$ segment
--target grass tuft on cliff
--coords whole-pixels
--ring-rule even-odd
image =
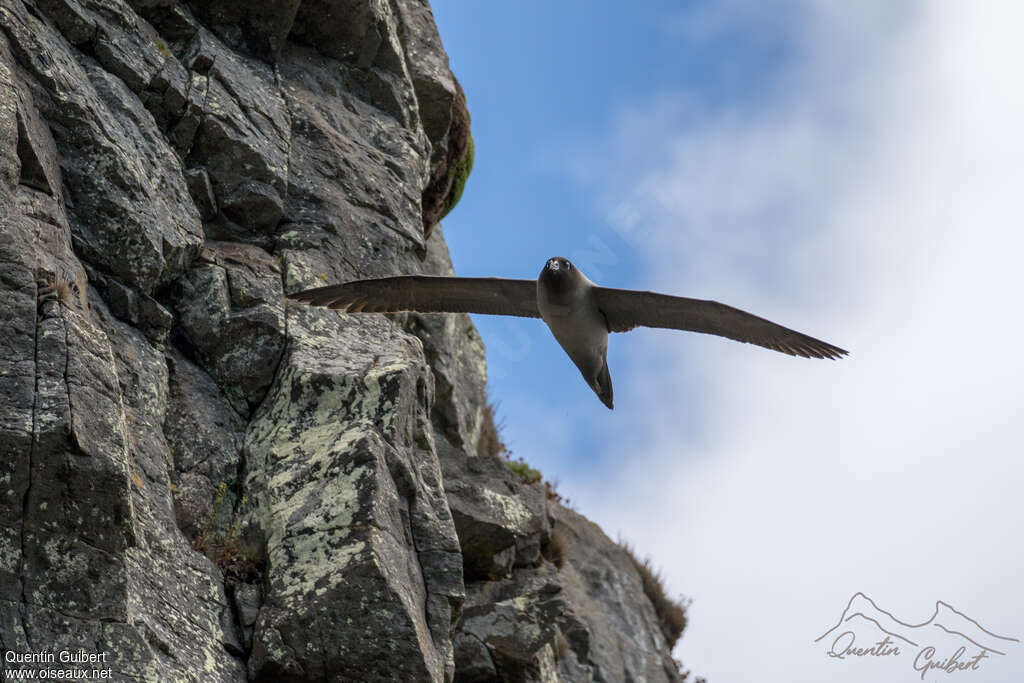
[[[542,476],[540,471],[530,466],[521,456],[518,460],[507,459],[506,464],[520,479],[525,484],[534,484],[542,481]]]
[[[261,576],[263,569],[262,559],[251,556],[240,537],[240,529],[241,517],[248,502],[247,498],[243,497],[237,501],[227,482],[220,482],[214,493],[211,507],[207,520],[193,541],[193,548],[207,556],[221,571],[226,580],[233,582],[252,582]]]
[[[496,403],[488,402],[483,409],[483,414],[481,432],[477,448],[477,455],[503,458],[506,464],[520,479],[525,484],[539,483],[542,479],[541,471],[531,467],[522,457],[512,460],[510,451],[502,439],[500,432],[503,426],[503,422],[496,422],[495,416],[496,410]]]
[[[689,605],[689,600],[674,600],[669,597],[665,589],[663,579],[659,571],[654,568],[649,558],[639,559],[634,550],[628,543],[620,540],[619,544],[626,553],[636,568],[641,577],[644,592],[650,601],[659,620],[659,624],[668,644],[670,649],[675,645],[684,631],[688,622],[686,612]]]
[[[522,457],[513,461],[511,452],[503,441],[501,434],[504,423],[495,419],[497,405],[492,402],[488,402],[483,409],[481,432],[477,447],[477,456],[484,456],[497,457],[503,459],[508,467],[517,475],[523,483],[528,485],[543,482],[547,500],[556,502],[569,508],[573,508],[569,498],[564,498],[557,490],[557,480],[553,482],[543,479],[542,473],[528,464]]]
[[[554,564],[559,569],[563,568],[567,558],[568,551],[563,535],[558,531],[553,531],[548,541],[542,548],[542,553],[543,557]]]
[[[492,402],[487,402],[483,409],[481,431],[477,446],[477,456],[502,457],[509,453],[507,446],[503,441],[500,434],[503,424],[495,421],[496,405]]]

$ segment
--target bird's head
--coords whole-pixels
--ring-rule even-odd
[[[557,256],[548,259],[543,270],[551,274],[567,274],[573,272],[575,269],[572,263],[567,258]]]
[[[539,281],[551,292],[556,292],[572,290],[587,281],[580,271],[567,259],[563,257],[553,257],[548,260],[540,274]]]

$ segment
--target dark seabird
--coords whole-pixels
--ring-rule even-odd
[[[642,291],[606,288],[595,285],[566,258],[556,257],[549,259],[536,281],[503,279],[430,276],[402,276],[362,280],[307,290],[288,296],[295,301],[356,313],[375,313],[409,311],[425,313],[470,313],[542,318],[598,397],[609,409],[613,408],[613,388],[606,360],[608,332],[626,332],[638,326],[675,329],[713,334],[800,357],[837,359],[849,352],[833,345],[721,303]]]

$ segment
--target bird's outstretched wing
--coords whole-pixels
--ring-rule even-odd
[[[362,280],[307,290],[287,296],[291,299],[308,304],[342,310],[350,313],[415,311],[424,312],[476,313],[528,317],[541,317],[536,302],[536,281],[493,278],[472,278],[429,276],[399,276],[376,279]]]
[[[648,292],[595,287],[594,291],[598,307],[604,313],[610,332],[625,332],[639,326],[685,330],[717,335],[801,357],[837,359],[847,354],[846,350],[743,311],[714,301],[693,299]]]

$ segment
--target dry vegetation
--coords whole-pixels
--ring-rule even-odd
[[[568,640],[564,634],[560,631],[558,631],[554,640],[555,652],[555,657],[557,661],[565,660],[568,656],[571,648]]]
[[[41,301],[50,297],[55,297],[65,305],[71,307],[76,307],[84,311],[88,310],[88,304],[86,294],[86,282],[84,271],[76,275],[59,266],[54,270],[41,269],[36,273],[37,298]]]
[[[477,456],[484,456],[499,457],[505,460],[507,466],[526,484],[533,484],[541,481],[542,477],[540,472],[532,467],[521,457],[516,460],[511,460],[511,452],[503,441],[500,433],[504,422],[496,422],[495,418],[496,406],[493,402],[488,402],[483,409],[483,421],[477,449]]]
[[[652,565],[649,558],[639,559],[631,546],[627,543],[620,540],[619,544],[628,555],[641,577],[644,592],[654,607],[662,631],[670,648],[674,646],[685,629],[687,624],[686,610],[689,605],[689,600],[673,600],[667,595],[661,575]]]
[[[496,422],[495,417],[496,405],[492,402],[487,402],[483,409],[481,433],[477,448],[477,456],[483,456],[500,457],[505,455],[509,452],[501,437],[500,433],[503,423]]]
[[[520,480],[526,484],[534,484],[543,481],[547,499],[571,508],[571,501],[567,498],[563,498],[557,491],[557,482],[544,480],[540,471],[532,467],[521,457],[513,460],[511,452],[501,438],[501,432],[504,425],[503,421],[496,421],[496,403],[489,402],[484,406],[481,433],[477,448],[477,456],[486,456],[502,458],[510,469],[519,476]]]
[[[240,519],[248,500],[243,497],[235,507],[232,503],[234,498],[228,495],[228,483],[222,482],[217,486],[209,515],[202,528],[193,540],[193,548],[207,556],[222,572],[225,578],[234,582],[248,582],[256,579],[262,574],[262,561],[249,555],[239,535]]]
[[[558,483],[557,479],[553,482],[546,480],[544,482],[546,496],[547,500],[562,504],[569,508],[570,502],[568,498],[565,498],[557,491]]]
[[[563,536],[557,531],[553,531],[547,544],[543,546],[542,551],[543,557],[554,564],[559,570],[563,567],[566,560],[567,550]]]

